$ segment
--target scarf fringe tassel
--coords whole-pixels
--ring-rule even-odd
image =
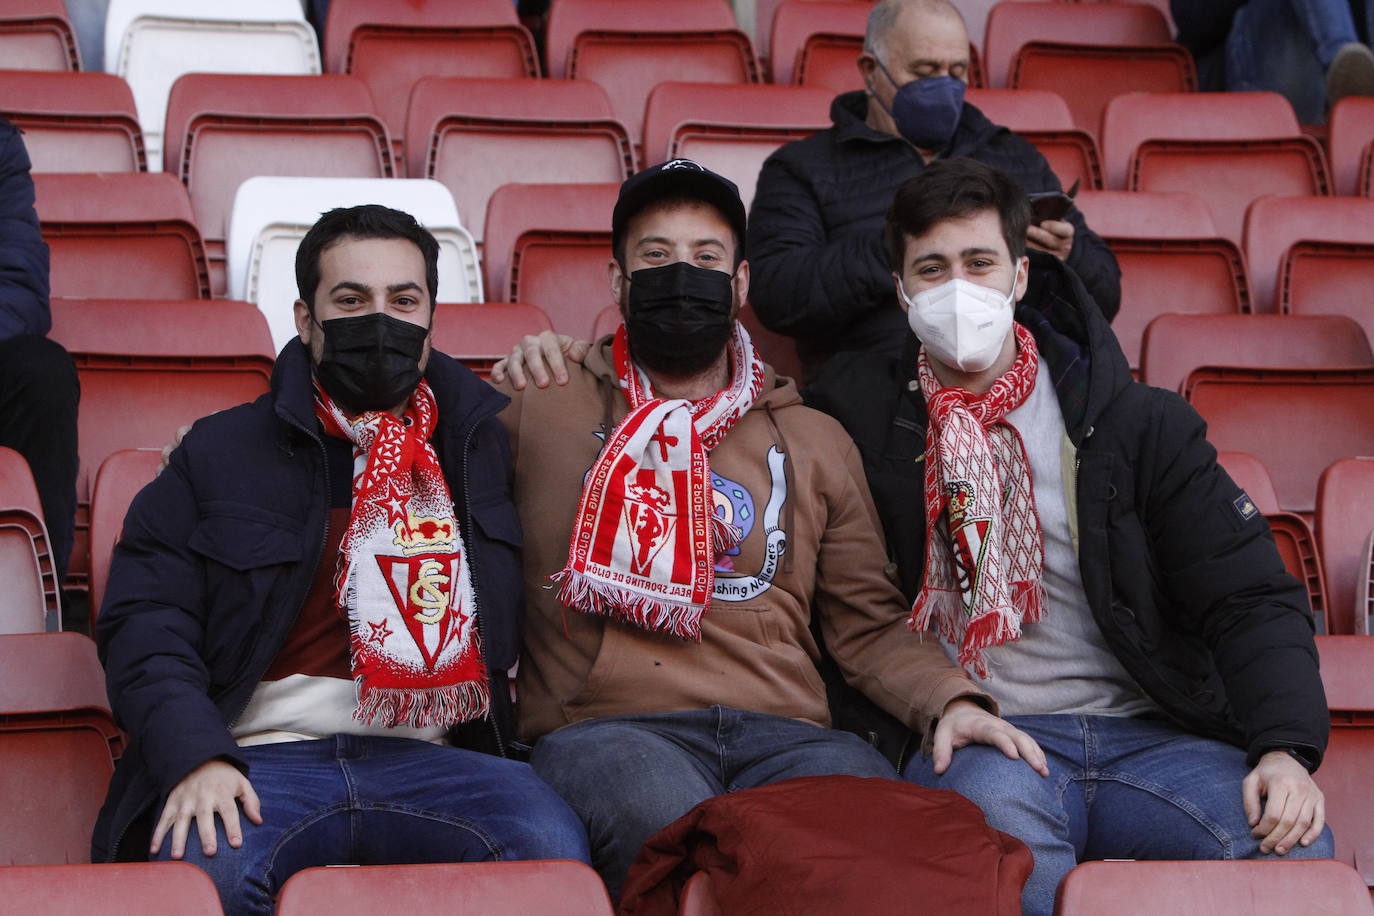
[[[402,726],[417,728],[449,726],[486,715],[490,700],[487,682],[467,681],[438,687],[414,688],[368,688],[364,686],[354,717],[358,721],[391,728]]]
[[[626,589],[615,587],[568,568],[551,577],[552,581],[562,584],[558,594],[559,601],[568,607],[621,620],[649,630],[669,632],[676,636],[701,642],[701,619],[704,608],[688,603],[648,596]]]
[[[742,539],[743,531],[741,527],[726,522],[712,512],[711,517],[711,533],[714,556],[718,556],[735,548]]]

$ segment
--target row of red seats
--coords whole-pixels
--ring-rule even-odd
[[[7,674],[0,687],[0,896],[35,912],[79,912],[96,894],[103,912],[219,912],[212,885],[202,872],[184,865],[111,865],[53,870],[32,867],[86,862],[95,816],[125,741],[111,718],[93,642],[79,634],[0,635],[0,661]],[[1374,802],[1367,789],[1367,775],[1374,762],[1374,684],[1367,675],[1374,660],[1374,640],[1364,637],[1317,637],[1322,674],[1332,718],[1331,741],[1316,779],[1324,792],[1342,869],[1327,863],[1092,863],[1071,874],[1061,893],[1059,913],[1203,911],[1220,914],[1252,912],[1254,897],[1235,888],[1262,888],[1263,899],[1277,911],[1370,912],[1354,906],[1374,882]],[[474,910],[489,914],[526,913],[542,908],[570,914],[611,912],[604,888],[591,869],[564,863],[539,862],[486,865],[432,865],[308,870],[293,877],[280,894],[278,912],[349,914],[403,906],[418,914]],[[695,879],[680,912],[700,916],[719,913],[707,880]],[[1129,887],[1138,909],[1117,895]],[[1303,896],[1280,906],[1299,888]],[[156,888],[156,904],[145,896]]]

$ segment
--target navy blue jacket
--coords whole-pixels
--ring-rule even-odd
[[[1075,275],[1051,255],[1032,251],[1031,281],[1015,317],[1033,333],[1055,386],[1068,435],[1077,451],[1076,481],[1079,565],[1088,602],[1107,644],[1131,676],[1171,719],[1188,731],[1232,743],[1246,750],[1252,765],[1267,750],[1292,748],[1315,769],[1327,744],[1329,720],[1313,638],[1313,622],[1304,586],[1286,572],[1265,520],[1217,462],[1200,415],[1176,393],[1134,382],[1120,347]],[[924,455],[928,420],[924,398],[915,385],[916,339],[908,330],[904,355],[891,358],[845,354],[834,359],[806,397],[809,404],[837,417],[858,445],[885,534],[896,580],[910,601],[920,589],[925,557]]]
[[[0,116],[0,341],[21,335],[45,335],[51,327],[51,314],[49,308],[49,250],[43,240],[34,207],[35,193],[30,171],[30,160],[19,132],[11,123]]]
[[[229,730],[291,631],[322,557],[330,504],[327,454],[314,409],[309,359],[298,339],[284,347],[274,369],[270,395],[197,421],[171,456],[167,468],[133,500],[115,555],[96,632],[113,713],[132,741],[117,767],[94,833],[92,861],[144,857],[153,816],[161,800],[196,766],[218,757],[248,771]],[[425,373],[436,398],[439,421],[431,440],[447,477],[467,547],[479,605],[478,617],[491,691],[492,713],[487,720],[460,726],[450,737],[457,745],[502,754],[513,730],[506,671],[517,658],[522,592],[520,561],[521,530],[511,495],[511,457],[506,432],[495,416],[509,401],[454,360],[435,351]]]
[[[779,148],[766,160],[760,172],[748,224],[748,256],[751,266],[751,302],[761,322],[773,331],[799,338],[808,380],[831,352],[856,349],[896,356],[906,321],[894,305],[894,286],[882,239],[883,222],[897,188],[926,167],[919,153],[904,139],[874,130],[866,124],[867,96],[861,91],[839,94],[830,107],[833,127]],[[1041,153],[1025,139],[992,122],[972,104],[965,104],[953,138],[937,158],[970,158],[1006,172],[1028,193],[1060,190],[1060,183]],[[1066,217],[1076,231],[1068,262],[1109,321],[1120,306],[1120,270],[1107,244],[1088,228],[1076,207]]]

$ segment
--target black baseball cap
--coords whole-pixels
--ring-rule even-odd
[[[626,226],[631,218],[646,206],[660,200],[676,197],[695,199],[712,205],[724,215],[734,231],[740,248],[738,256],[743,259],[746,225],[746,212],[737,187],[733,182],[691,160],[678,158],[647,168],[627,178],[621,186],[612,216],[613,248],[618,252]]]

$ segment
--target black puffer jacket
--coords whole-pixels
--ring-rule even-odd
[[[93,836],[92,860],[143,858],[156,804],[196,766],[220,757],[247,771],[230,729],[291,631],[321,559],[331,501],[326,446],[315,416],[308,354],[299,340],[292,340],[277,359],[269,395],[197,421],[171,456],[167,468],[134,499],[116,549],[96,634],[114,715],[132,739],[115,772]],[[439,421],[431,438],[453,495],[478,597],[481,635],[492,700],[490,717],[452,729],[450,740],[463,747],[501,755],[514,728],[505,672],[517,659],[522,597],[519,551],[523,539],[511,492],[511,455],[505,429],[495,417],[509,401],[450,357],[433,351],[425,374],[437,402]]]
[[[808,378],[836,350],[869,350],[895,355],[892,342],[901,340],[903,317],[894,306],[893,282],[882,243],[883,221],[897,187],[924,168],[922,158],[906,140],[871,129],[865,122],[867,95],[859,91],[839,95],[830,108],[834,127],[778,149],[762,166],[749,219],[748,249],[752,272],[751,301],[763,324],[775,331],[800,339]],[[977,108],[966,103],[954,137],[938,158],[967,157],[1005,171],[1028,192],[1060,190],[1060,183],[1041,154],[1027,141],[988,120]],[[1068,260],[1109,321],[1120,306],[1120,270],[1107,245],[1087,227],[1076,207],[1067,218],[1075,227],[1075,243]]]
[[[1053,378],[1070,439],[1077,450],[1076,493],[1080,572],[1089,603],[1109,647],[1149,696],[1185,730],[1242,746],[1252,763],[1266,750],[1291,747],[1315,767],[1326,745],[1329,721],[1312,635],[1313,626],[1304,588],[1286,572],[1265,522],[1217,462],[1200,416],[1176,394],[1134,382],[1118,344],[1074,276],[1050,255],[1031,254],[1038,263],[1016,318],[1033,332]],[[928,415],[915,378],[916,339],[908,333],[904,355],[892,359],[848,353],[834,359],[808,395],[808,402],[838,418],[858,444],[901,589],[911,599],[919,589],[924,561],[923,463]]]

